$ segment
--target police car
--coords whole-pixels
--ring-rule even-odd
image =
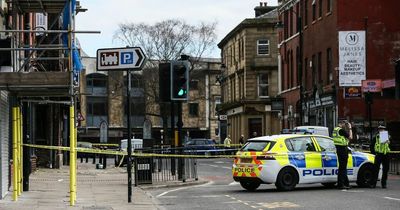
[[[262,184],[270,184],[274,183],[279,190],[285,191],[294,189],[297,184],[316,183],[321,183],[325,186],[332,187],[336,184],[338,169],[338,161],[334,144],[332,138],[325,136],[317,135],[284,134],[280,135],[266,136],[249,139],[245,145],[238,151],[232,169],[233,179],[241,184],[242,187],[250,191],[254,191]],[[369,182],[373,176],[373,169],[374,155],[366,153],[351,150],[350,149],[347,170],[348,177],[351,182],[356,182],[358,186],[367,187]]]

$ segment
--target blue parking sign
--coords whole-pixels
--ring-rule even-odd
[[[121,62],[119,63],[124,64],[133,64],[134,56],[133,57],[133,52],[121,52],[121,57],[120,55]]]

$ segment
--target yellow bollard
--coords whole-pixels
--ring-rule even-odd
[[[75,136],[75,129],[74,110],[74,106],[70,106],[70,206],[74,206],[76,198],[76,187],[75,189],[76,183],[76,158],[75,151],[76,153]]]
[[[19,158],[20,162],[19,167],[20,173],[19,171],[20,176],[19,183],[19,194],[21,195],[23,191],[23,154],[23,116],[22,112],[21,107],[18,107],[19,117]]]
[[[20,134],[20,111],[19,107],[16,107],[17,119],[17,156],[18,154],[17,159],[18,164],[17,171],[17,181],[18,179],[17,188],[18,196],[22,195],[21,194],[21,160],[20,158],[21,154],[20,147],[21,149]]]
[[[16,201],[18,200],[18,173],[17,175],[18,169],[18,160],[17,162],[18,153],[17,132],[17,109],[18,108],[14,107],[12,109],[12,116],[13,124],[12,128],[13,136],[12,134],[13,140],[13,200]]]

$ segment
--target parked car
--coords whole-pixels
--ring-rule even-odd
[[[136,151],[134,150],[137,149],[142,149],[143,147],[143,139],[131,139],[132,152]],[[127,161],[126,156],[117,155],[115,158],[115,166],[121,166],[127,163]],[[122,141],[121,139],[119,146],[117,150],[119,151],[126,152],[128,147],[128,143],[127,139],[123,139]]]
[[[320,135],[288,134],[283,135],[265,136],[249,139],[245,145],[238,151],[232,169],[233,179],[241,184],[242,187],[250,191],[254,191],[262,184],[270,184],[274,183],[279,190],[293,190],[297,184],[303,184],[322,183],[322,185],[329,187],[333,187],[337,181],[338,161],[334,144],[332,138]],[[350,149],[348,163],[347,173],[350,182],[356,182],[359,187],[368,187],[374,170],[374,155]]]
[[[215,141],[211,139],[195,138],[197,139],[191,139],[184,144],[184,151],[185,153],[200,154],[213,154],[216,152],[216,148]]]

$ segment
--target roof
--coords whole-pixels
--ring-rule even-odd
[[[275,8],[275,9],[267,13],[255,18],[247,18],[245,19],[232,30],[218,43],[218,47],[221,48],[227,43],[229,39],[242,30],[246,28],[258,27],[262,26],[267,27],[275,27],[275,26],[278,21],[278,17],[277,8]]]

